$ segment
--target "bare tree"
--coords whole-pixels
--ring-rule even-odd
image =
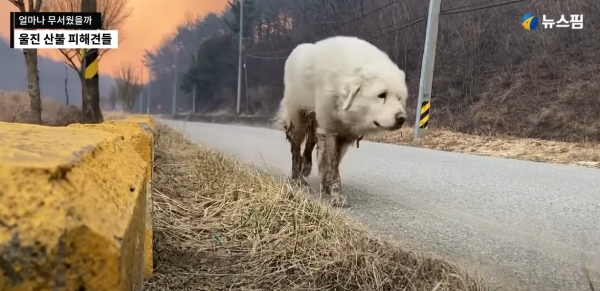
[[[131,14],[132,10],[128,5],[128,0],[97,0],[97,11],[102,13],[102,29],[109,30],[115,30],[119,29]],[[70,67],[77,72],[81,83],[82,93],[82,99],[85,99],[85,71],[83,67],[83,56],[80,54],[81,50],[77,49],[58,49],[63,57],[65,63]],[[81,11],[81,0],[46,0],[42,9],[43,11],[66,12],[77,12]],[[100,49],[98,52],[98,60],[101,60],[104,55],[110,51],[107,49]],[[93,109],[96,105],[99,109],[99,104],[100,100],[95,100],[91,99]],[[123,41],[125,35],[119,30],[119,43]],[[82,103],[85,110],[86,99]],[[94,105],[95,101],[99,103]]]
[[[25,59],[28,83],[28,91],[30,98],[30,102],[31,122],[37,124],[42,124],[41,113],[42,109],[39,83],[38,58],[37,49],[22,49]],[[42,4],[42,0],[28,0],[28,7],[25,6],[24,0],[7,0],[17,7],[20,12],[39,12]]]
[[[118,94],[116,88],[116,86],[113,86],[110,91],[108,96],[108,100],[111,111],[116,109],[116,106],[119,102]]]
[[[128,6],[128,0],[98,0],[97,4],[98,12],[102,13],[102,29],[109,30],[118,30],[132,13],[132,8]],[[42,11],[67,12],[77,12],[81,11],[81,0],[46,0]],[[73,69],[81,74],[81,65],[82,61],[79,49],[59,49],[64,58],[65,62]],[[106,49],[102,49],[98,51],[98,58],[100,59],[110,50]],[[124,38],[123,32],[119,31],[119,42],[121,42]]]
[[[69,67],[65,66],[65,85],[64,83],[65,89],[66,105],[69,105],[69,98],[67,86],[68,86],[68,68]]]
[[[119,103],[127,112],[132,113],[134,104],[141,92],[143,87],[139,71],[134,68],[131,64],[123,65],[115,74],[116,78],[116,84],[113,89],[116,94],[111,91],[111,95],[115,94]]]

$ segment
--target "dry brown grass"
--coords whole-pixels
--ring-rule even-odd
[[[428,136],[417,142],[412,142],[413,136],[413,128],[405,128],[396,132],[386,133],[364,138],[368,140],[396,144],[415,146],[433,149],[482,155],[528,160],[532,161],[579,165],[580,166],[600,168],[600,143],[565,142],[507,136],[494,136],[474,135],[438,129],[430,129]]]
[[[347,218],[340,212],[312,199],[301,190],[267,174],[252,169],[218,153],[191,144],[179,134],[159,124],[157,128],[154,176],[154,222],[156,270],[152,279],[145,284],[146,290],[426,290],[487,290],[480,281],[471,278],[451,264],[402,249],[393,243],[380,240]]]
[[[30,101],[27,93],[12,91],[0,92],[0,121],[6,122],[31,123]],[[43,125],[54,126],[65,126],[74,123],[79,123],[81,120],[81,110],[75,106],[71,105],[67,106],[53,99],[42,98],[42,121]]]
[[[31,123],[30,112],[30,105],[29,96],[26,92],[10,91],[0,92],[0,122],[8,122]],[[74,123],[81,123],[81,109],[73,105],[65,105],[56,100],[52,99],[42,98],[42,121],[43,125],[54,126],[65,126]],[[124,112],[114,111],[102,111],[105,120],[116,120],[128,117],[130,114]]]

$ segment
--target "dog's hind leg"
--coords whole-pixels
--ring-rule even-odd
[[[316,131],[317,124],[315,114],[313,111],[304,115],[306,122],[306,140],[303,153],[302,160],[303,158],[302,167],[302,176],[307,177],[310,175],[312,168],[312,153],[317,142]]]
[[[292,156],[292,162],[291,179],[303,185],[307,184],[301,177],[302,166],[302,162],[301,147],[305,137],[305,128],[302,124],[290,123],[286,130],[286,137],[290,143],[291,152]]]

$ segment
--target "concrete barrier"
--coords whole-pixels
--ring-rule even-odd
[[[135,116],[122,120],[111,121],[96,125],[73,125],[66,127],[49,127],[25,124],[0,123],[0,290],[142,290],[142,277],[152,275],[152,244],[151,185],[153,145],[153,123],[149,117]]]
[[[148,278],[152,276],[153,270],[153,246],[152,242],[153,238],[152,201],[152,178],[154,155],[154,140],[153,136],[154,124],[151,117],[144,115],[133,115],[124,119],[107,121],[101,124],[74,124],[69,127],[79,127],[106,131],[121,135],[126,139],[148,165],[146,172],[147,183],[145,196],[146,198],[146,210],[144,254],[144,278]]]

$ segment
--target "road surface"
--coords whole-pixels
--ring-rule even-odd
[[[340,167],[342,183],[351,207],[348,212],[363,223],[384,236],[392,236],[408,247],[446,257],[503,285],[502,290],[559,290],[564,291],[589,290],[583,268],[592,267],[591,276],[600,284],[600,170],[447,152],[362,141],[359,149],[350,148]],[[163,121],[173,128],[185,133],[191,140],[265,168],[282,172],[288,176],[291,166],[291,154],[283,132],[264,128],[176,121]],[[318,183],[316,164],[308,180],[314,188]]]

